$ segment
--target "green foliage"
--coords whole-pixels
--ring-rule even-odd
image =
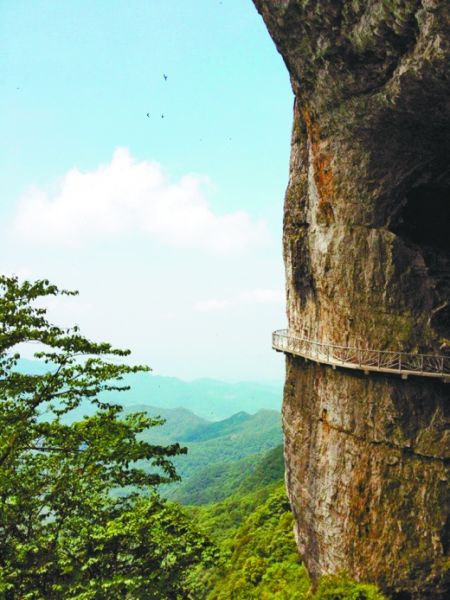
[[[252,455],[230,463],[217,463],[200,469],[189,478],[177,486],[173,491],[169,488],[168,497],[184,504],[199,505],[217,502],[236,494],[245,495],[268,484],[280,481],[284,474],[283,446],[279,446],[268,452]]]
[[[220,546],[222,553],[222,559],[220,566],[203,573],[203,591],[197,598],[204,598],[211,592],[211,598],[290,598],[296,585],[307,585],[308,579],[300,562],[292,531],[292,517],[286,498],[282,481],[284,470],[282,447],[280,446],[259,457],[251,472],[242,477],[234,487],[233,494],[219,503],[190,509],[202,530]],[[265,583],[259,583],[259,574]],[[269,549],[270,556],[265,556]]]
[[[310,585],[308,576],[298,554],[292,533],[293,519],[286,497],[283,485],[279,485],[274,493],[246,519],[235,535],[229,549],[229,557],[220,571],[213,573],[211,577],[213,587],[208,596],[208,600],[251,599],[273,599],[286,600],[304,598]]]
[[[122,379],[125,375],[145,371],[147,367],[119,364],[116,359],[126,357],[130,352],[113,348],[107,343],[94,343],[80,335],[78,328],[63,329],[47,321],[46,310],[34,302],[61,294],[72,295],[44,281],[18,283],[17,278],[0,277],[0,596],[6,599],[63,598],[188,598],[190,571],[203,560],[211,560],[214,552],[210,542],[198,532],[180,509],[154,494],[155,486],[177,480],[177,474],[170,459],[186,451],[176,443],[165,446],[152,443],[147,431],[164,422],[141,413],[122,415],[122,408],[105,400],[105,393],[127,391]],[[18,344],[39,344],[35,355],[43,367],[30,374],[18,370]],[[66,418],[81,405],[95,407],[90,415],[74,422]]]
[[[282,484],[284,472],[284,465],[282,447],[280,446],[262,455],[253,458],[258,459],[252,466],[252,471],[248,473],[243,473],[239,480],[232,479],[228,484],[231,495],[219,502],[197,507],[191,507],[190,511],[195,517],[203,530],[215,541],[228,551],[228,547],[233,543],[234,536],[239,528],[248,516],[252,514],[258,507],[265,503],[269,496]],[[227,488],[227,481],[222,483]],[[239,460],[237,465],[242,464]]]
[[[198,427],[185,436],[183,441],[203,441],[217,438],[225,435],[234,434],[238,431],[242,431],[245,427],[248,421],[251,420],[251,415],[245,412],[241,411],[223,420],[202,425]]]
[[[187,445],[188,453],[174,458],[174,464],[182,479],[182,483],[161,487],[161,493],[168,498],[187,504],[201,504],[218,501],[234,493],[241,482],[255,468],[264,452],[280,444],[282,435],[281,431],[280,414],[275,411],[260,411],[253,415],[239,413],[228,419],[212,423],[198,417],[188,410],[181,408],[173,409],[150,407],[146,404],[124,408],[125,414],[132,410],[149,411],[164,418],[165,422],[163,427],[140,434],[142,439],[153,443],[168,444],[180,441]],[[278,467],[282,469],[280,460]]]
[[[217,542],[222,544],[229,545],[232,541],[234,535],[238,529],[245,520],[255,509],[266,501],[268,497],[278,486],[279,481],[259,488],[247,494],[234,494],[228,498],[220,502],[199,507],[192,507],[191,512],[195,517],[207,535]]]
[[[271,410],[260,410],[253,415],[241,411],[223,420],[202,424],[181,438],[183,442],[197,442],[211,440],[225,437],[231,435],[235,436],[239,434],[244,435],[267,432],[277,431],[281,430],[280,412]]]
[[[164,426],[143,434],[144,440],[146,435],[155,443],[164,444],[169,444],[177,441],[181,441],[194,430],[203,425],[207,425],[208,421],[204,420],[193,413],[189,410],[179,407],[175,409],[171,409],[145,404],[139,404],[124,407],[124,415],[133,412],[143,412],[153,415],[157,415],[164,420]]]
[[[280,413],[273,411],[260,411],[254,415],[250,415],[244,420],[236,420],[230,426],[229,419],[205,426],[208,432],[206,436],[201,435],[202,439],[192,439],[188,440],[183,437],[177,438],[188,447],[188,455],[177,457],[174,463],[182,479],[186,480],[200,470],[221,463],[231,463],[252,455],[264,452],[282,444],[282,437]],[[214,437],[209,428],[214,425]]]
[[[167,486],[167,491],[164,489],[164,494],[171,499],[186,505],[204,505],[220,501],[232,495],[239,486],[248,473],[250,473],[254,470],[262,455],[258,454],[252,455],[230,463],[217,463],[201,468],[176,486]]]
[[[374,586],[369,584],[357,583],[345,575],[338,575],[334,576],[323,577],[319,582],[317,590],[312,600],[386,600],[386,597]]]
[[[285,467],[284,463],[283,446],[280,445],[265,453],[255,466],[255,468],[252,473],[250,473],[242,483],[237,491],[243,493],[265,486],[274,482],[278,482],[284,479],[284,475]]]

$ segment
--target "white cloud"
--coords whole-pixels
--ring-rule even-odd
[[[271,289],[262,289],[258,288],[251,290],[245,291],[227,299],[211,299],[197,302],[195,306],[196,310],[203,311],[218,311],[242,305],[266,304],[281,305],[284,303],[284,294],[281,290]]]
[[[83,172],[74,168],[64,175],[53,193],[36,188],[28,190],[20,200],[13,228],[22,238],[32,241],[72,245],[76,246],[89,240],[139,234],[153,237],[164,243],[173,245],[194,247],[220,254],[228,254],[241,251],[251,245],[266,241],[269,236],[266,224],[262,220],[254,221],[244,210],[222,215],[215,214],[209,206],[204,189],[208,181],[206,177],[197,175],[186,175],[176,182],[171,182],[164,173],[159,163],[135,160],[126,148],[119,148],[114,152],[111,163],[99,166],[95,171]]]

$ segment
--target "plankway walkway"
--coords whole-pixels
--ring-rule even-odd
[[[279,330],[272,333],[272,347],[278,351],[302,357],[320,363],[330,365],[334,368],[340,367],[362,371],[367,374],[371,372],[380,372],[400,375],[404,379],[413,376],[439,378],[446,382],[450,382],[450,357],[427,354],[413,354],[391,351],[371,350],[348,347],[318,342],[299,337],[286,330]]]

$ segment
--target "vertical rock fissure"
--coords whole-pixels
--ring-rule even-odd
[[[289,181],[285,200],[283,233],[289,329],[302,337],[358,347],[447,354],[450,350],[450,253],[448,227],[450,212],[450,115],[448,66],[450,62],[450,3],[439,0],[354,0],[254,0],[289,70],[295,97]],[[287,487],[295,515],[298,546],[313,578],[345,570],[358,579],[374,581],[395,599],[444,599],[450,592],[448,525],[449,489],[450,386],[438,381],[408,380],[343,372],[290,356],[286,360],[286,379],[283,408]],[[424,460],[420,455],[437,458]]]

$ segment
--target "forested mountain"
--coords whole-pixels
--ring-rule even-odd
[[[276,411],[262,410],[253,415],[241,411],[227,419],[215,422],[203,420],[185,408],[163,409],[159,407],[142,405],[134,405],[125,408],[125,414],[139,411],[146,412],[152,417],[159,416],[167,420],[163,426],[151,429],[141,434],[142,439],[151,443],[163,444],[178,443],[188,448],[187,454],[178,456],[173,460],[182,479],[182,484],[173,484],[162,492],[172,498],[184,498],[184,493],[188,494],[186,498],[187,504],[221,499],[227,495],[227,487],[226,476],[219,476],[224,470],[233,479],[233,471],[239,476],[251,471],[253,465],[261,453],[280,445],[282,438],[280,414]],[[206,482],[211,482],[219,480],[215,490],[209,490]],[[188,489],[192,489],[194,496],[197,492],[199,496],[195,501]],[[244,461],[237,465],[235,461]],[[195,477],[193,484],[190,477]],[[222,485],[223,491],[218,490]]]
[[[242,459],[229,463],[217,463],[198,470],[176,487],[171,486],[167,495],[170,498],[186,505],[201,505],[221,501],[236,493],[243,495],[252,492],[260,487],[282,479],[284,471],[284,465],[282,447],[278,446],[266,453],[253,454]]]
[[[148,438],[155,443],[171,443],[180,442],[185,439],[193,432],[202,427],[207,427],[210,422],[196,415],[188,409],[180,407],[173,409],[159,407],[146,404],[136,404],[124,408],[124,414],[129,414],[137,412],[143,412],[147,413],[153,417],[159,416],[166,422],[160,427],[156,427],[144,434]]]

